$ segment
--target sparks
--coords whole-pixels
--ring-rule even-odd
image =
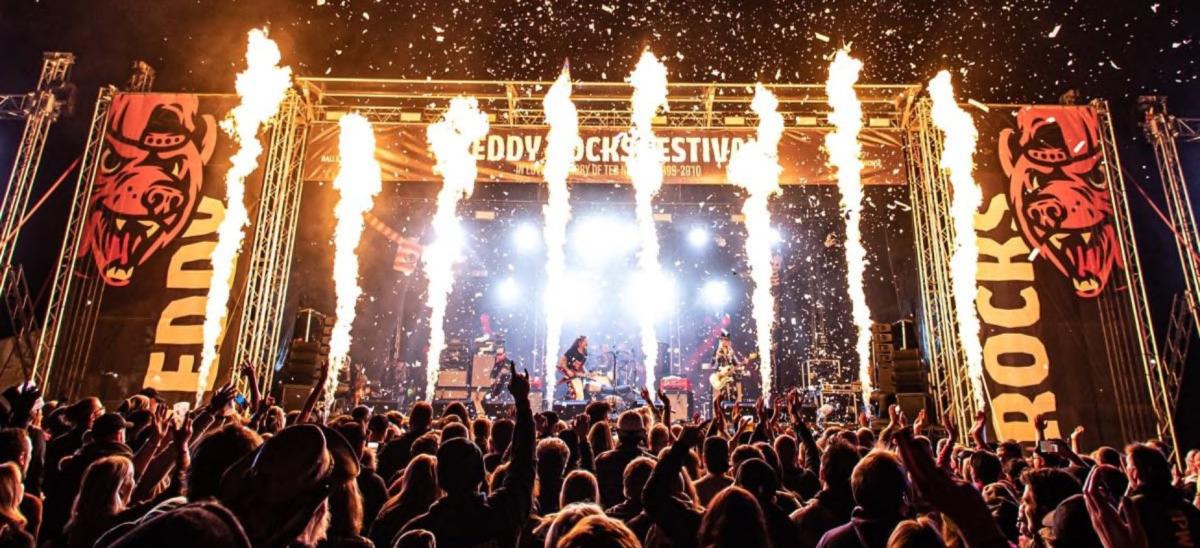
[[[749,264],[752,284],[751,314],[755,324],[757,349],[759,355],[762,392],[765,398],[772,393],[771,333],[774,322],[774,302],[771,292],[771,264],[773,236],[768,206],[769,198],[782,192],[779,181],[782,171],[778,156],[778,147],[784,128],[783,116],[777,112],[778,99],[762,85],[758,84],[750,107],[759,117],[756,139],[747,142],[730,159],[727,170],[729,181],[747,190],[747,197],[743,204],[742,211],[747,232],[746,257]]]
[[[457,97],[451,101],[448,109],[440,121],[428,127],[427,138],[435,159],[434,172],[443,176],[443,184],[437,197],[437,204],[432,223],[435,239],[423,252],[423,266],[428,282],[427,306],[431,309],[430,337],[426,369],[426,398],[432,400],[440,366],[440,355],[445,346],[444,320],[449,296],[453,288],[454,276],[453,265],[459,259],[462,235],[456,211],[459,200],[472,194],[477,173],[476,160],[472,150],[474,143],[487,135],[489,128],[487,116],[479,110],[477,99],[470,97]]]
[[[548,197],[545,213],[544,237],[547,249],[545,306],[546,334],[544,400],[547,409],[553,402],[554,380],[566,299],[564,284],[566,227],[570,217],[568,178],[575,164],[575,152],[581,141],[579,133],[577,110],[571,98],[571,82],[568,68],[566,66],[543,100],[545,118],[549,128],[543,175],[548,187]]]
[[[629,140],[628,154],[625,161],[635,192],[635,209],[641,244],[640,252],[638,256],[639,270],[637,285],[644,295],[637,302],[642,352],[644,357],[645,385],[652,392],[655,388],[654,368],[658,360],[656,323],[659,307],[655,299],[646,298],[653,288],[664,285],[658,262],[659,249],[653,212],[652,201],[663,184],[662,153],[652,127],[653,120],[659,109],[667,107],[667,68],[649,51],[645,51],[629,78],[633,87],[631,128],[627,136]]]
[[[332,328],[329,346],[330,369],[327,381],[325,403],[327,416],[332,405],[340,371],[346,365],[352,339],[351,330],[356,314],[356,304],[362,290],[358,284],[359,262],[356,252],[364,227],[364,214],[372,208],[375,195],[382,189],[381,168],[375,157],[375,138],[372,126],[366,118],[357,114],[350,114],[339,119],[339,172],[332,184],[339,193],[339,200],[333,212],[337,220],[334,235],[334,257],[333,276],[336,300],[336,319]]]
[[[870,342],[871,316],[866,300],[864,282],[866,255],[861,236],[861,218],[864,196],[861,180],[861,145],[858,138],[862,125],[862,109],[854,88],[863,64],[849,55],[848,50],[838,50],[831,65],[826,87],[828,102],[832,109],[829,118],[835,129],[826,135],[825,142],[830,164],[837,171],[837,186],[846,224],[845,248],[848,290],[857,337],[855,346],[859,361],[859,375],[865,408],[869,410],[870,396],[873,389],[870,374]]]
[[[976,148],[978,134],[971,116],[957,105],[949,71],[942,70],[929,84],[929,92],[932,99],[932,120],[935,126],[944,133],[940,167],[947,171],[952,188],[951,215],[954,228],[954,247],[950,261],[952,284],[959,338],[966,357],[968,374],[977,405],[982,408],[985,398],[979,320],[976,311],[978,252],[973,218],[983,202],[982,191],[973,176],[973,158]]]
[[[259,127],[276,114],[292,82],[290,67],[280,67],[281,54],[276,43],[267,37],[265,30],[255,28],[249,32],[246,55],[247,69],[237,75],[235,88],[241,101],[222,123],[222,127],[240,146],[230,160],[231,165],[226,174],[226,212],[218,227],[218,240],[211,256],[212,272],[205,308],[205,318],[202,330],[201,364],[198,371],[196,405],[201,405],[204,393],[215,380],[214,364],[218,357],[217,346],[224,328],[233,275],[244,237],[244,228],[249,219],[244,200],[244,181],[256,168],[263,149],[258,137]]]

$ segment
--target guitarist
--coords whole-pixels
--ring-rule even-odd
[[[583,379],[587,374],[585,366],[588,354],[588,340],[586,336],[578,336],[567,351],[560,357],[557,368],[562,376],[558,383],[567,385],[566,400],[583,400]]]
[[[713,366],[716,372],[710,378],[714,397],[719,392],[724,393],[726,401],[740,402],[743,396],[742,391],[740,364],[731,343],[730,335],[727,330],[722,330],[712,359]]]
[[[507,355],[505,350],[502,346],[497,352],[494,365],[490,374],[491,388],[488,397],[489,401],[503,399],[506,394],[505,389],[508,385],[515,370],[514,368],[515,364]]]

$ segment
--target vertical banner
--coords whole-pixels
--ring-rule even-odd
[[[216,123],[238,102],[235,96],[123,93],[114,97],[99,158],[75,269],[77,276],[98,277],[103,286],[102,298],[88,306],[98,307],[90,356],[62,356],[62,362],[79,360],[83,372],[79,392],[111,398],[123,397],[147,385],[181,398],[196,391],[206,296],[212,272],[209,260],[216,243],[216,230],[224,214],[224,173],[234,147]],[[236,307],[247,263],[244,253],[237,269],[232,307]],[[260,171],[248,183],[248,202],[254,209],[261,186]],[[69,332],[74,317],[65,318],[63,340],[88,334]],[[209,387],[229,369],[223,361],[210,375]],[[228,358],[233,348],[221,348],[222,355]]]
[[[1086,425],[1085,446],[1136,439],[1152,433],[1154,420],[1130,314],[1131,292],[1125,274],[1110,191],[1103,164],[1101,120],[1090,106],[1046,106],[998,107],[972,112],[979,130],[979,149],[976,155],[976,178],[983,191],[983,204],[975,219],[979,251],[977,307],[982,325],[983,359],[994,424],[1001,439],[1034,440],[1034,416],[1048,413],[1047,438],[1066,437],[1077,425]]]

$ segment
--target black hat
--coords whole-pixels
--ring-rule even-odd
[[[334,486],[356,477],[360,471],[356,454],[342,435],[330,429],[311,424],[301,424],[286,428],[265,441],[258,449],[233,464],[222,476],[218,499],[237,515],[255,544],[271,545],[288,542],[301,532],[317,508]],[[254,530],[265,525],[262,521],[270,521],[273,525],[272,530]]]
[[[118,413],[113,412],[109,412],[97,418],[94,422],[91,429],[93,438],[105,438],[113,436],[120,431],[133,426],[131,423],[127,422],[123,416]]]

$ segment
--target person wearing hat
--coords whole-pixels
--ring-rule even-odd
[[[595,460],[596,475],[600,487],[602,507],[609,508],[623,501],[623,477],[626,466],[635,459],[643,456],[653,458],[655,457],[644,450],[646,443],[646,429],[642,415],[633,409],[622,413],[618,419],[618,446],[599,455]]]
[[[439,486],[446,492],[426,512],[410,521],[401,531],[427,530],[434,534],[439,548],[451,548],[481,545],[516,546],[532,507],[534,478],[534,421],[528,398],[530,389],[528,372],[513,375],[509,385],[509,392],[515,398],[517,412],[515,429],[511,447],[511,457],[503,483],[488,496],[480,492],[485,478],[483,457],[478,447],[467,439],[457,438],[444,442],[437,450],[437,475]]]
[[[105,457],[119,455],[134,460],[134,453],[126,444],[126,430],[130,425],[119,413],[103,413],[91,423],[91,427],[86,436],[87,442],[70,456],[61,460],[56,480],[47,494],[42,527],[42,539],[54,536],[60,532],[65,525],[70,515],[72,505],[81,485],[84,473],[91,464]]]
[[[217,499],[237,517],[252,544],[259,547],[312,546],[324,537],[329,509],[328,498],[331,492],[340,485],[354,481],[359,472],[359,462],[350,445],[340,433],[313,424],[299,424],[284,429],[264,442],[258,449],[240,459],[222,476]]]

